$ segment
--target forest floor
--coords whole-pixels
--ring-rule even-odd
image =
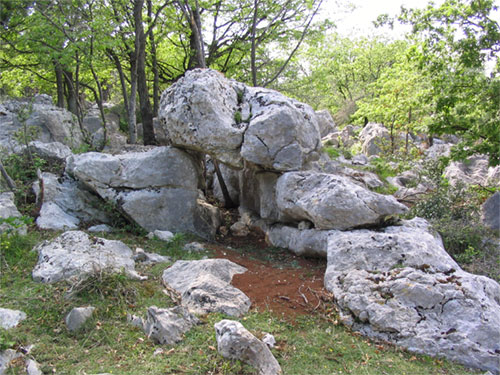
[[[221,319],[232,318],[219,314],[210,314],[201,318],[201,324],[191,329],[177,345],[164,347],[156,345],[138,329],[127,323],[127,313],[144,316],[149,306],[170,307],[175,304],[162,292],[161,273],[170,265],[139,266],[138,270],[149,277],[147,281],[132,281],[121,275],[102,275],[91,280],[74,295],[67,297],[71,285],[62,282],[50,285],[32,282],[31,271],[37,260],[37,255],[30,250],[39,241],[55,237],[57,233],[40,232],[32,228],[27,237],[12,237],[9,250],[1,255],[0,298],[3,307],[25,311],[29,318],[10,331],[0,330],[0,346],[18,348],[34,344],[30,355],[40,363],[44,374],[73,374],[86,375],[102,373],[119,374],[256,374],[254,369],[238,361],[228,361],[218,354],[213,325]],[[253,235],[243,238],[228,237],[218,242],[204,243],[206,250],[199,253],[182,251],[184,244],[197,239],[187,236],[177,236],[173,242],[168,243],[123,232],[98,235],[111,239],[120,239],[132,248],[140,247],[147,251],[170,256],[174,259],[200,259],[204,257],[224,257],[246,267],[248,272],[234,277],[233,285],[242,290],[253,302],[249,313],[238,320],[259,339],[267,332],[275,336],[277,344],[272,350],[286,375],[328,374],[381,375],[432,375],[437,374],[461,375],[481,373],[441,359],[413,354],[388,344],[367,339],[339,324],[332,296],[323,287],[323,276],[326,265],[325,260],[298,257],[282,249],[268,247],[261,236]],[[92,319],[77,333],[68,332],[64,324],[64,317],[73,307],[91,305],[97,307]],[[24,371],[22,362],[14,363],[6,374],[20,374]]]

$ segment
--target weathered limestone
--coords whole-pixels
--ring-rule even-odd
[[[22,311],[3,308],[0,308],[0,326],[4,329],[8,329],[15,328],[19,323],[27,318],[27,314]]]
[[[488,157],[483,155],[477,155],[467,158],[465,162],[452,161],[445,170],[444,175],[449,181],[451,185],[456,185],[460,183],[466,185],[474,185],[493,186],[500,187],[500,166],[494,167],[488,167]]]
[[[132,250],[122,242],[92,237],[81,231],[68,231],[51,241],[44,241],[32,250],[39,252],[38,262],[33,270],[32,274],[34,281],[46,283],[54,283],[61,280],[68,280],[79,279],[104,272],[124,272],[131,278],[142,279],[135,270]]]
[[[464,272],[446,252],[438,235],[432,234],[425,221],[421,219],[414,219],[399,227],[390,227],[378,232],[363,230],[331,234],[328,243],[328,266],[325,276],[325,287],[334,294],[343,323],[366,335],[389,341],[415,352],[442,356],[469,366],[492,371],[498,375],[500,356],[500,287],[494,280]]]
[[[307,172],[289,172],[282,175],[278,180],[276,186],[276,199],[281,221],[295,221],[310,220],[317,229],[338,229],[342,230],[371,225],[377,225],[388,216],[402,213],[406,211],[406,207],[398,202],[391,196],[387,196],[375,193],[362,188],[349,181],[347,178],[335,175]]]
[[[492,196],[488,198],[482,206],[482,221],[485,226],[493,230],[500,231],[500,192],[496,191]]]
[[[334,120],[329,111],[329,110],[325,109],[324,110],[316,111],[316,115],[320,132],[320,136],[323,138],[329,134],[330,134],[336,131],[336,125]]]
[[[199,319],[182,306],[177,306],[173,308],[163,309],[154,306],[150,306],[147,311],[147,316],[146,320],[133,316],[129,320],[135,325],[143,330],[147,336],[149,338],[158,344],[165,345],[172,345],[182,340],[184,334],[191,329],[194,325],[199,324]]]
[[[278,375],[282,373],[281,368],[279,364],[266,344],[259,340],[247,330],[246,330],[242,324],[236,321],[226,320],[222,320],[214,325],[216,333],[216,338],[219,352],[223,357],[231,359],[237,359],[249,364],[258,370],[259,375]]]
[[[190,71],[162,94],[159,118],[166,127],[173,144],[209,154],[229,166],[241,170],[244,160],[278,171],[298,170],[310,160],[316,159],[321,144],[318,124],[315,112],[308,106],[286,97],[276,91],[260,88],[249,87],[235,81],[229,80],[219,73],[212,70],[197,69]]]
[[[229,284],[234,274],[242,273],[246,272],[246,269],[226,259],[205,259],[207,260],[189,261],[178,261],[171,267],[164,271],[162,278],[164,283],[179,293],[181,296],[182,305],[186,307],[190,311],[197,314],[206,314],[212,312],[221,312],[233,316],[240,316],[246,313],[250,306],[250,301],[248,297],[238,289]]]
[[[184,151],[171,147],[159,147],[143,152],[135,152],[119,155],[113,155],[97,153],[88,153],[68,158],[67,173],[86,185],[104,199],[111,202],[126,216],[148,231],[156,230],[178,232],[191,232],[204,237],[213,237],[220,223],[219,210],[205,202],[199,190],[201,175],[198,162]]]
[[[21,214],[18,210],[14,202],[14,193],[10,192],[4,192],[0,194],[0,233],[7,232],[16,232],[20,234],[26,234],[27,230],[26,225],[16,218],[21,218]],[[15,221],[11,223],[5,222],[1,219],[10,219]]]
[[[359,135],[359,139],[362,144],[362,150],[365,155],[369,156],[373,155],[377,155],[381,153],[384,144],[389,144],[390,140],[389,132],[382,124],[374,123],[368,123],[362,130]]]

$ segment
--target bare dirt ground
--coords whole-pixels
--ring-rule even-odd
[[[250,299],[252,303],[252,309],[270,311],[283,317],[288,320],[293,322],[298,315],[305,315],[314,312],[323,312],[331,307],[332,295],[323,288],[323,279],[326,267],[326,259],[298,257],[286,250],[268,246],[262,235],[252,233],[246,237],[226,237],[221,244],[214,244],[209,247],[215,252],[217,258],[226,258],[247,268],[248,272],[233,276],[232,285],[244,292]]]

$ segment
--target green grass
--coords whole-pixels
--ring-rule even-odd
[[[150,277],[146,282],[128,280],[123,275],[103,275],[90,279],[68,298],[69,284],[63,282],[51,285],[35,283],[31,278],[31,271],[37,260],[37,255],[30,251],[34,244],[45,238],[54,236],[31,231],[27,237],[18,237],[11,242],[11,251],[3,253],[0,280],[0,299],[3,307],[24,310],[29,317],[16,328],[8,331],[0,331],[0,345],[14,347],[35,344],[32,355],[41,365],[45,374],[95,374],[104,372],[124,375],[150,374],[256,374],[255,370],[237,361],[228,361],[217,353],[213,324],[226,316],[214,313],[202,318],[202,323],[188,332],[182,342],[174,346],[161,347],[148,340],[144,333],[126,322],[127,313],[144,316],[148,306],[169,307],[174,303],[162,292],[161,273],[168,265],[144,266],[139,270]],[[470,370],[443,360],[414,355],[387,345],[381,345],[361,337],[334,323],[336,319],[333,307],[329,314],[323,313],[300,318],[294,323],[266,311],[252,311],[239,321],[259,338],[266,332],[273,334],[278,342],[273,353],[282,366],[284,375],[325,374],[394,375],[471,374]],[[179,249],[192,238],[184,236],[169,244],[121,233],[106,235],[109,239],[121,237],[132,248],[139,247],[178,259],[187,257],[196,258],[210,253],[184,253]],[[71,333],[65,329],[64,317],[74,306],[90,305],[97,307],[93,317],[79,332]],[[15,367],[6,374],[21,374],[24,369]],[[154,355],[158,348],[164,349],[162,353]]]

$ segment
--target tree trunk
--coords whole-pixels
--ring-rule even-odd
[[[109,49],[107,51],[108,55],[114,63],[116,68],[118,72],[120,83],[125,110],[127,117],[127,123],[131,123],[129,121],[129,101],[128,97],[125,77],[121,63],[120,59],[118,57],[114,52],[113,50]]]
[[[142,119],[144,145],[152,145],[156,143],[153,126],[152,112],[147,84],[147,79],[145,69],[145,63],[146,57],[145,55],[146,39],[144,32],[142,15],[142,11],[144,0],[136,0],[134,4],[135,39],[135,43],[137,60],[137,89],[139,97],[141,115]]]
[[[9,188],[12,192],[15,192],[16,188],[17,188],[15,183],[8,174],[3,165],[2,161],[0,159],[0,172],[3,177],[6,181],[7,184]]]
[[[257,82],[256,59],[256,28],[258,8],[259,3],[258,0],[254,0],[254,10],[252,22],[251,39],[251,66],[252,84],[255,88],[257,86]]]
[[[57,61],[54,61],[54,65],[56,80],[57,103],[57,106],[61,108],[65,108],[64,99],[65,101],[64,94],[64,77],[62,69],[60,65]]]
[[[136,105],[137,83],[137,65],[135,52],[131,54],[130,59],[131,71],[130,92],[128,108],[128,120],[130,144],[134,144],[137,142],[136,127]]]
[[[149,34],[149,39],[151,46],[151,52],[153,80],[153,117],[156,117],[158,115],[159,105],[159,96],[160,98],[159,89],[159,77],[158,62],[157,57],[156,44],[153,30],[151,30]],[[152,0],[147,0],[148,11],[148,15],[149,19],[153,19],[152,10]]]

